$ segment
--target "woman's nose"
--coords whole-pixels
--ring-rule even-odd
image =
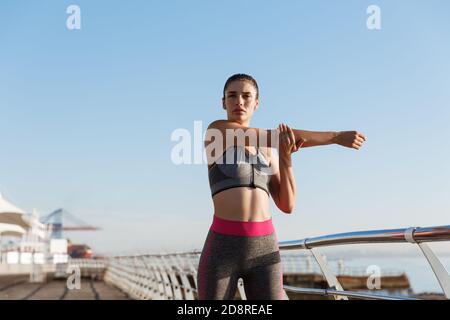
[[[236,102],[238,105],[242,105],[244,100],[242,96],[238,95],[236,101]]]

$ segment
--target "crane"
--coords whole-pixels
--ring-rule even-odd
[[[62,208],[59,208],[41,219],[42,223],[52,226],[52,238],[61,239],[63,231],[95,231],[100,230],[99,228],[89,225],[66,210]],[[75,224],[71,225],[63,224],[63,220],[71,222]]]

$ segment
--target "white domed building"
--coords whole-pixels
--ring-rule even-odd
[[[0,194],[0,263],[19,264],[44,263],[48,251],[50,238],[50,233],[46,225],[40,223],[36,213],[28,214],[23,210],[8,201]]]

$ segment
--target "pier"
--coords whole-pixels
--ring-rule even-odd
[[[33,283],[29,282],[29,277],[25,276],[0,276],[0,300],[124,300],[129,299],[127,295],[113,286],[107,284],[102,281],[91,279],[82,279],[80,289],[68,290],[66,279],[48,279],[42,283]]]

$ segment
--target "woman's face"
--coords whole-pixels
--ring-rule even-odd
[[[259,102],[257,98],[257,94],[256,89],[253,84],[248,81],[237,80],[230,83],[227,88],[225,92],[225,96],[223,99],[223,106],[227,112],[228,120],[232,120],[238,122],[242,124],[248,125],[254,111],[258,108]]]

